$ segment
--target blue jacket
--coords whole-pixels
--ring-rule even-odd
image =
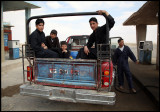
[[[124,48],[122,52],[119,48],[116,49],[113,57],[113,64],[118,66],[118,67],[122,66],[120,67],[128,67],[128,58],[129,56],[131,60],[135,62],[137,61],[135,56],[131,50],[128,46],[124,45]]]

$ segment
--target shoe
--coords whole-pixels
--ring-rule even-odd
[[[136,94],[136,90],[133,88],[129,91],[132,91],[130,92]]]
[[[123,86],[119,86],[120,89],[124,90],[124,87]]]

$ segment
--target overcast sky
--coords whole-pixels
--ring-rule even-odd
[[[113,28],[111,29],[110,33],[110,37],[112,37],[119,36],[123,38],[126,43],[136,43],[136,26],[123,26],[123,23],[135,12],[139,10],[139,8],[147,1],[81,1],[32,1],[28,1],[26,2],[31,3],[41,7],[36,9],[31,9],[31,16],[41,15],[52,14],[64,13],[83,12],[94,12],[98,10],[105,10],[109,12],[111,16],[115,19],[115,24]],[[45,18],[44,21],[45,21],[44,32],[46,36],[50,34],[51,29],[56,29],[58,32],[58,36],[60,40],[60,41],[65,40],[68,36],[73,35],[89,35],[93,32],[92,31],[89,25],[89,19],[93,16],[97,18],[99,23],[99,27],[106,23],[104,17],[99,15],[95,16],[94,15],[92,16],[81,16],[67,17],[49,18]],[[19,11],[14,11],[4,12],[3,21],[6,22],[11,22],[9,23],[15,27],[12,27],[12,38],[15,40],[20,40],[21,44],[25,42],[25,12],[26,11],[23,10]],[[147,36],[146,40],[151,41],[152,41],[157,44],[157,26],[155,25],[150,25],[148,26],[147,27]],[[31,20],[31,32],[35,30],[35,20]]]

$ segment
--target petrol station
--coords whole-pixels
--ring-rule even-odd
[[[10,24],[5,22],[5,20],[3,20],[3,12],[13,11],[24,10],[25,10],[25,21],[27,21],[27,20],[31,15],[31,9],[40,8],[40,7],[30,3],[22,1],[1,1],[1,61],[4,62],[5,60],[5,52],[8,52],[9,54],[10,59],[18,59],[19,57],[19,48],[18,50],[19,44],[19,40],[13,40],[12,33],[12,27],[13,27],[15,26],[11,25]],[[25,36],[24,38],[26,38]]]
[[[159,104],[159,87],[157,87],[157,84],[159,84],[159,32],[159,5],[159,1],[147,1],[139,10],[131,15],[123,24],[124,26],[135,25],[136,27],[136,37],[137,53],[137,57],[140,63],[139,65],[135,65],[134,63],[129,62],[131,71],[132,75],[133,73],[133,79],[137,81],[135,82],[140,85],[141,85],[141,87],[151,98],[156,105],[157,107]],[[12,32],[11,27],[15,27],[12,25],[3,25],[3,12],[7,11],[24,10],[25,10],[25,23],[30,17],[32,8],[40,8],[40,7],[26,2],[22,2],[18,1],[16,4],[16,1],[3,1],[1,5],[1,58],[2,64],[5,63],[5,58],[4,56],[5,52],[9,52],[10,56],[10,59],[15,60],[13,59],[18,59],[19,45],[19,40],[13,40],[12,37]],[[154,66],[152,60],[153,42],[151,41],[147,41],[146,38],[147,29],[147,25],[157,25],[157,37],[153,37],[153,38],[157,38],[157,48],[155,65]],[[31,84],[31,70],[26,72],[30,75],[28,77]],[[31,33],[30,32],[28,27],[25,39],[27,40],[27,33]],[[38,79],[39,83],[43,83],[41,77]],[[21,92],[25,94],[26,91],[22,90],[25,89],[21,87]],[[44,62],[47,60],[37,60],[38,66],[39,62],[44,61]],[[153,86],[157,88],[149,88],[145,85],[151,86]],[[50,73],[54,72],[54,68],[50,69]],[[76,95],[81,95],[80,91],[78,91]],[[67,60],[58,60],[62,63]],[[58,64],[57,70],[61,71]],[[50,91],[49,95],[51,96],[53,92]],[[76,62],[76,60],[72,60],[70,61]],[[55,99],[52,97],[50,97],[50,99]],[[40,71],[40,73],[43,73],[43,71]],[[40,74],[43,77],[44,74]],[[51,60],[54,61],[58,61],[56,60]],[[88,86],[88,83],[85,84]],[[87,63],[91,63],[90,61]],[[81,61],[78,62],[81,63]],[[46,69],[43,70],[45,71]]]

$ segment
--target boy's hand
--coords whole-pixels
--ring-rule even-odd
[[[139,64],[139,61],[136,61],[136,64]]]
[[[87,46],[84,47],[84,51],[88,56],[88,52],[89,54],[90,52]]]
[[[48,47],[46,46],[42,47],[45,49],[48,49]]]
[[[66,50],[61,51],[67,53],[67,50]]]
[[[104,12],[108,17],[109,13],[107,11],[103,10],[99,10],[95,12],[98,12],[99,15],[102,15]]]
[[[48,48],[43,42],[41,45],[41,47],[43,47],[44,49],[48,49]]]

